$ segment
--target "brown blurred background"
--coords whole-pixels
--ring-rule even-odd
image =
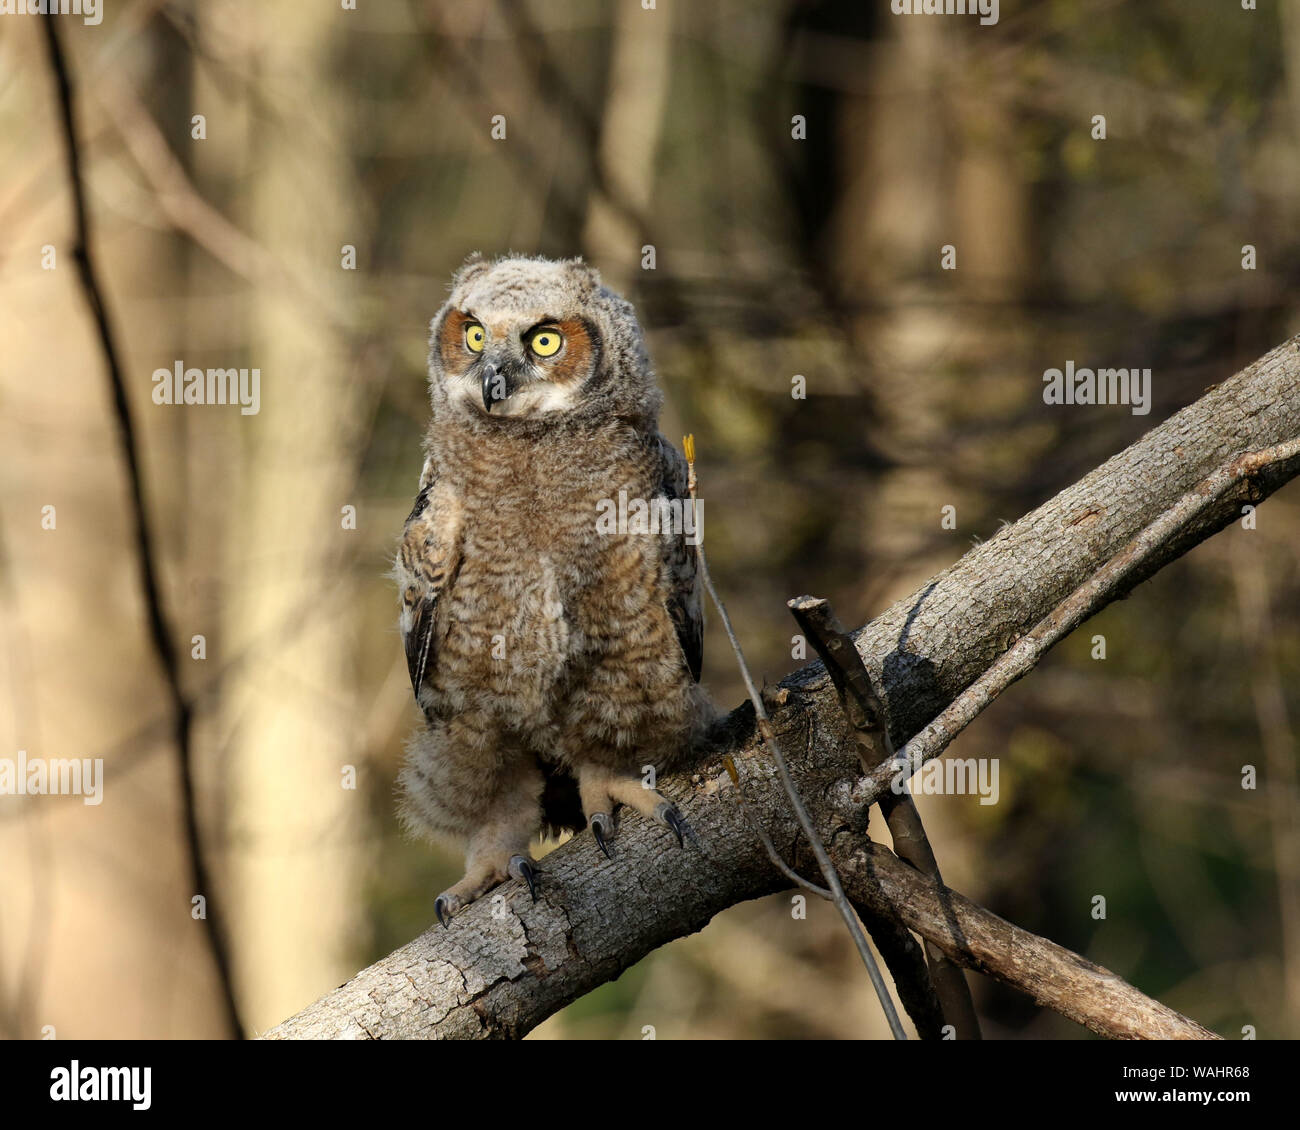
[[[102,24],[63,16],[97,256],[120,341],[169,617],[190,699],[209,901],[230,932],[239,1005],[249,1032],[266,1029],[430,924],[433,896],[459,874],[459,859],[404,840],[395,827],[391,783],[415,722],[386,570],[420,470],[427,323],[469,251],[585,255],[638,306],[668,398],[664,432],[697,435],[711,562],[755,671],[773,682],[795,668],[786,598],[813,591],[856,626],[1300,327],[1291,294],[1300,276],[1300,0],[1247,10],[1213,0],[1031,0],[1002,6],[1001,21],[891,16],[887,0],[469,2],[303,3],[286,0],[104,0]],[[36,18],[0,15],[0,758],[104,757],[106,799],[0,797],[0,1032],[9,1037],[205,1037],[227,1032],[202,922],[195,921],[166,688],[145,627],[124,470],[102,357],[70,253],[73,221],[52,76]],[[1089,624],[962,735],[952,755],[1002,758],[1001,801],[920,797],[947,882],[1000,914],[1088,956],[1224,1035],[1300,1036],[1300,873],[1294,727],[1300,715],[1300,486],[1262,507],[1256,532],[1230,528]],[[661,1037],[877,1037],[886,1031],[843,927],[825,904],[797,922],[781,896],[733,909],[549,1020],[539,1037]],[[1044,406],[1041,373],[1066,363],[1153,369],[1153,412]],[[153,404],[153,370],[185,366],[260,368],[261,410]],[[987,1036],[1076,1038],[1080,1030],[1007,991],[974,981]],[[720,706],[744,693],[715,617],[704,675]],[[1260,789],[1240,789],[1244,764],[1260,767]],[[940,529],[940,507],[952,504],[959,529]]]

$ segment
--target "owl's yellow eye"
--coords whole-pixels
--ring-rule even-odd
[[[486,334],[484,328],[476,323],[469,323],[465,330],[465,341],[467,348],[476,353],[481,352],[485,347]]]
[[[532,351],[541,357],[551,357],[557,353],[563,343],[563,338],[557,330],[551,329],[541,329],[532,335],[529,344]]]

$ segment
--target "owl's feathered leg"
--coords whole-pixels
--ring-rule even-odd
[[[499,797],[489,814],[468,836],[465,877],[435,899],[435,914],[441,924],[448,928],[450,918],[491,889],[510,878],[522,879],[527,883],[532,899],[536,902],[537,870],[529,855],[529,840],[539,831],[540,813],[538,798],[540,779],[537,786],[511,791]]]
[[[515,840],[511,835],[500,841],[491,835],[485,839],[472,836],[466,863],[466,874],[459,882],[435,899],[435,915],[444,928],[449,928],[450,918],[487,892],[510,877],[526,880],[532,900],[536,901],[537,870],[528,853],[527,835],[520,851],[510,851],[507,845]],[[504,851],[506,864],[501,865]]]
[[[460,840],[466,844],[465,877],[435,899],[435,913],[441,925],[448,926],[450,918],[497,885],[511,878],[525,880],[535,900],[538,872],[529,855],[529,842],[541,829],[544,779],[536,757],[511,748],[483,717],[467,712],[446,723],[436,719],[409,744],[407,764],[400,777],[403,796],[400,812],[407,829],[440,840]]]
[[[583,811],[596,842],[607,858],[613,858],[608,846],[616,831],[612,815],[619,805],[625,805],[670,829],[676,835],[679,846],[684,846],[684,836],[693,833],[677,808],[657,791],[644,785],[640,778],[618,774],[602,768],[583,766],[577,772]]]

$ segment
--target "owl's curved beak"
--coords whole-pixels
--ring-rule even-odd
[[[484,361],[481,373],[481,392],[485,410],[490,414],[494,404],[509,399],[516,387],[516,382],[510,369],[493,361]]]

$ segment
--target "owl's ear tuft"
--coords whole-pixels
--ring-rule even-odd
[[[466,284],[476,277],[489,269],[490,263],[480,251],[473,251],[464,261],[454,274],[450,285],[453,290]]]
[[[579,256],[562,262],[568,269],[578,291],[580,298],[584,300],[588,299],[602,288],[602,283],[599,271]]]

